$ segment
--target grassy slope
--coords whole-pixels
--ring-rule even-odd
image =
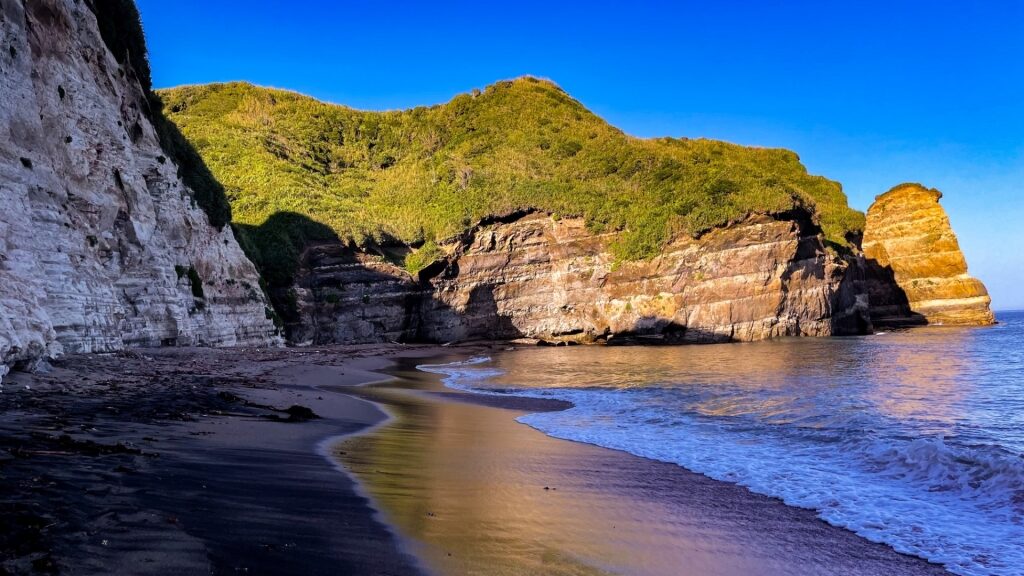
[[[775,214],[802,204],[814,210],[830,242],[845,246],[847,231],[863,229],[863,215],[851,209],[838,183],[808,173],[795,154],[786,150],[745,147],[716,141],[663,138],[647,140],[630,137],[603,121],[551,82],[528,78],[495,83],[481,92],[459,95],[446,104],[391,112],[367,112],[325,103],[294,93],[239,83],[184,87],[160,91],[166,113],[180,128],[227,191],[236,223],[242,224],[242,241],[273,284],[287,283],[297,243],[330,234],[358,243],[399,241],[424,248],[406,262],[411,269],[424,264],[437,249],[435,242],[460,232],[484,216],[531,207],[564,216],[580,215],[594,231],[622,230],[612,249],[620,260],[652,257],[674,234],[696,234],[756,212]],[[279,213],[297,213],[323,225],[297,230],[304,218],[270,218]]]

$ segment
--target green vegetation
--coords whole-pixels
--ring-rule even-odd
[[[133,0],[92,0],[86,4],[94,11],[103,41],[118,63],[133,70],[147,98],[144,104],[156,131],[163,149],[174,161],[178,168],[178,175],[192,191],[193,200],[207,215],[212,225],[219,229],[231,222],[231,209],[222,186],[209,171],[200,156],[182,135],[175,124],[167,120],[160,112],[163,106],[158,95],[152,91],[150,66],[140,14]],[[142,133],[139,127],[133,134],[133,139]],[[66,93],[61,85],[59,92],[62,99]]]
[[[93,0],[87,3],[96,16],[102,38],[110,51],[121,65],[130,64],[145,91],[149,91],[151,87],[151,73],[140,14],[133,0]]]
[[[304,215],[287,212],[281,212],[272,215],[259,225],[234,224],[233,227],[237,238],[243,250],[261,272],[262,279],[271,286],[278,287],[291,285],[298,266],[299,258],[304,247],[317,242],[337,241],[338,237],[329,227],[311,220]]]
[[[619,261],[653,257],[676,234],[695,235],[754,213],[779,213],[802,206],[814,213],[831,244],[845,246],[847,233],[863,229],[863,215],[851,209],[838,183],[808,173],[795,154],[786,150],[745,147],[717,141],[666,138],[646,140],[630,137],[603,121],[551,82],[528,77],[497,83],[484,90],[458,96],[444,105],[389,112],[366,112],[321,102],[298,94],[239,83],[184,87],[161,91],[165,113],[181,130],[225,188],[245,246],[273,286],[289,280],[304,240],[332,236],[364,246],[399,242],[419,248],[406,259],[407,269],[418,270],[440,254],[436,243],[461,232],[485,216],[532,208],[564,216],[582,216],[593,232],[621,232],[611,247]]]
[[[445,254],[443,250],[438,246],[434,240],[428,240],[418,249],[408,254],[405,259],[404,264],[406,268],[411,274],[415,274],[432,263],[442,258]]]

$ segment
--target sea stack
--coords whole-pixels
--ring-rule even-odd
[[[868,210],[862,246],[868,269],[868,288],[872,319],[876,325],[911,324],[964,325],[988,325],[995,322],[990,308],[990,298],[982,282],[968,275],[967,265],[945,211],[940,205],[941,192],[916,184],[901,184],[879,196]]]

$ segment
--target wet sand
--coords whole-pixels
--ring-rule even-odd
[[[422,360],[402,360],[393,372],[399,380],[359,389],[355,394],[383,405],[394,417],[391,422],[337,443],[334,453],[356,477],[408,548],[435,574],[596,574],[613,573],[659,575],[833,574],[944,574],[942,568],[900,553],[819,520],[812,511],[793,508],[733,484],[716,481],[681,468],[590,445],[554,439],[514,421],[515,417],[529,411],[564,409],[564,403],[471,394],[444,389],[436,375],[414,370]],[[465,355],[431,359],[431,363],[465,359]]]
[[[933,574],[941,569],[825,524],[813,514],[679,468],[596,447],[553,439],[512,420],[526,411],[565,409],[565,403],[483,396],[444,389],[434,376],[413,369],[420,362],[463,358],[481,352],[486,346],[452,349],[424,346],[377,345],[310,349],[166,349],[67,357],[47,373],[10,375],[0,396],[0,574],[417,574],[601,574]]]

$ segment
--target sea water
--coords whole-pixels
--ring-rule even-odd
[[[904,552],[943,564],[954,573],[969,575],[1024,575],[1024,313],[1000,313],[998,326],[982,328],[929,327],[849,338],[787,339],[759,343],[666,347],[591,347],[526,349],[448,365],[420,366],[424,370],[442,374],[447,386],[482,393],[566,399],[575,406],[567,411],[526,414],[519,421],[554,437],[589,443],[679,465],[716,479],[738,483],[756,492],[781,498],[787,504],[816,510],[822,519]]]

